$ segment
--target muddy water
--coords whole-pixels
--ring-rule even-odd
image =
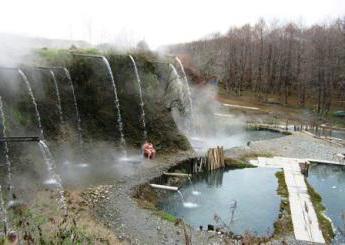
[[[276,192],[278,185],[275,175],[277,169],[248,168],[248,169],[221,171],[216,171],[210,174],[193,179],[193,184],[186,184],[181,190],[184,197],[184,203],[177,193],[171,193],[168,198],[160,203],[160,207],[164,210],[178,217],[182,218],[196,229],[200,226],[206,228],[209,223],[220,227],[222,222],[226,223],[235,234],[242,234],[247,231],[261,235],[271,234],[273,231],[273,223],[278,218],[280,199]],[[215,219],[215,215],[220,217],[220,220]],[[200,192],[195,196],[195,191]]]

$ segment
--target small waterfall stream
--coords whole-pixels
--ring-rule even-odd
[[[11,162],[9,156],[9,150],[7,141],[4,141],[5,157],[7,168],[7,172],[8,190],[8,202],[11,202],[12,198],[13,189],[12,178],[12,171]],[[7,137],[6,121],[3,104],[2,98],[0,95],[0,112],[2,128],[2,135],[3,137]]]
[[[28,92],[30,96],[35,109],[36,116],[38,125],[40,132],[41,139],[44,139],[44,134],[42,125],[41,120],[40,114],[39,112],[37,103],[35,98],[29,81],[27,77],[24,72],[20,69],[18,69],[18,73],[19,73],[22,79],[25,83],[28,90]]]
[[[57,106],[59,113],[60,121],[62,124],[64,120],[63,119],[63,114],[62,110],[61,99],[59,89],[58,83],[54,72],[53,70],[49,70],[50,73],[54,83],[56,95],[57,97]]]
[[[190,117],[189,128],[191,128],[193,119],[193,108],[192,97],[191,90],[186,73],[185,72],[184,67],[180,59],[176,56],[175,59],[179,65],[182,72],[183,78],[183,80],[185,84],[187,92],[187,101],[188,99]]]
[[[189,84],[187,76],[185,72],[184,67],[180,59],[176,56],[175,58],[179,65],[181,69],[183,77],[183,79],[185,83],[187,90],[188,99],[190,106],[191,114],[193,110],[192,99],[191,89]]]
[[[191,177],[188,176],[188,180],[192,188],[192,194],[196,196],[200,195],[201,193],[195,189],[194,185],[192,181]]]
[[[139,89],[140,100],[141,116],[141,120],[143,128],[143,135],[145,141],[147,138],[147,134],[146,125],[145,116],[144,105],[142,91],[141,80],[138,71],[136,63],[134,59],[130,54],[129,56],[132,62],[134,69]]]
[[[47,144],[42,140],[40,140],[39,143],[39,147],[46,164],[49,176],[49,178],[46,182],[46,184],[48,184],[55,185],[59,195],[58,203],[60,208],[63,210],[65,215],[67,215],[67,207],[64,193],[64,189],[62,183],[61,177],[56,173],[55,169],[56,167],[55,162]]]
[[[114,102],[117,112],[117,117],[118,117],[117,121],[121,139],[121,144],[123,147],[124,154],[127,156],[126,143],[124,136],[123,129],[122,117],[121,116],[119,100],[117,93],[117,90],[114,78],[109,62],[106,58],[107,57],[101,56],[102,60],[106,67],[112,83],[114,96]]]
[[[174,65],[170,63],[169,66],[172,72],[174,79],[173,77],[177,90],[179,91],[177,91],[179,98],[180,101],[183,105],[180,106],[186,107],[185,106],[183,95],[183,84],[177,71]]]
[[[73,81],[69,72],[67,68],[63,68],[66,76],[69,82],[72,92],[74,105],[77,121],[77,127],[79,135],[79,140],[81,144],[83,144],[82,131],[81,124],[81,120],[79,112],[78,104],[77,101],[74,87],[73,82]]]
[[[182,202],[184,203],[184,197],[181,191],[179,190],[177,190],[177,192],[180,196]]]
[[[6,236],[9,227],[7,214],[7,210],[5,204],[3,196],[2,186],[0,184],[0,206],[2,218],[2,222],[4,226],[4,232]]]

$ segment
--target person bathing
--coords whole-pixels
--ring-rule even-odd
[[[144,145],[143,143],[143,152],[144,156],[148,158],[149,159],[154,159],[156,155],[156,151],[152,143],[149,143],[148,141],[145,141]]]

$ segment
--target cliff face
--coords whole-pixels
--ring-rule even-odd
[[[53,52],[49,50],[39,51],[35,64],[52,67],[67,67],[71,75],[78,104],[83,138],[85,142],[104,141],[119,143],[120,136],[118,126],[118,116],[114,102],[114,94],[110,76],[103,61],[98,58],[71,55],[67,52]],[[169,110],[165,106],[165,89],[168,83],[165,72],[169,72],[166,65],[149,61],[156,58],[152,55],[137,54],[133,57],[136,61],[142,83],[142,88],[148,139],[154,143],[159,150],[188,150],[190,146],[187,140],[178,130]],[[50,141],[66,141],[73,144],[78,142],[77,120],[72,91],[69,81],[63,69],[57,68],[53,69],[58,84],[63,115],[63,124],[60,120],[55,85],[49,70],[43,69],[35,69],[23,66],[22,69],[28,77],[37,102],[46,139]],[[107,55],[114,77],[118,94],[124,135],[128,145],[140,147],[143,141],[143,127],[140,119],[141,114],[139,90],[132,63],[127,55],[120,55],[112,53]],[[10,70],[0,69],[0,95],[3,101],[7,121],[8,135],[13,136],[18,135],[39,135],[34,107],[25,84],[16,70]]]

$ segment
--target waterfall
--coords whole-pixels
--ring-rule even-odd
[[[0,206],[2,215],[2,219],[4,227],[4,232],[6,236],[9,227],[7,214],[7,210],[5,204],[3,196],[2,187],[0,184]]]
[[[184,108],[180,108],[180,110],[182,109],[184,110],[185,105],[185,101],[183,97],[183,84],[177,71],[174,65],[170,63],[169,66],[172,72],[173,76],[173,78],[170,77],[170,79],[174,81],[173,86],[175,86],[174,89],[177,93],[179,97],[180,98],[178,98],[181,104],[180,106]],[[171,80],[170,83],[171,85]]]
[[[143,128],[143,135],[145,141],[147,138],[146,124],[145,117],[144,105],[142,93],[141,80],[138,71],[136,63],[134,59],[130,54],[129,56],[132,62],[134,69],[139,89],[140,100],[141,116],[141,120]]]
[[[70,85],[72,92],[74,105],[77,121],[77,127],[79,135],[79,140],[81,144],[83,143],[82,132],[81,124],[81,120],[78,107],[76,96],[72,79],[69,72],[67,68],[63,68],[66,76],[70,84]]]
[[[63,123],[63,115],[61,101],[59,90],[58,83],[54,72],[52,71],[54,70],[49,70],[50,73],[54,83],[57,99],[57,107],[59,112],[60,122]]]
[[[47,184],[51,184],[55,185],[59,195],[58,203],[60,208],[63,210],[65,215],[67,215],[67,207],[64,194],[64,189],[62,183],[61,177],[56,173],[55,169],[56,167],[55,162],[47,144],[42,140],[40,140],[38,144],[43,157],[46,164],[49,176],[48,182],[47,180],[46,182]]]
[[[193,110],[193,104],[192,97],[192,93],[189,85],[187,76],[182,63],[180,59],[176,56],[175,58],[181,69],[183,77],[183,80],[186,86],[187,90],[187,97],[189,105],[190,110],[190,114],[192,114]]]
[[[195,189],[194,185],[190,176],[188,176],[188,179],[190,184],[192,188],[192,194],[196,196],[202,194],[200,192]]]
[[[182,203],[184,203],[184,197],[181,191],[179,190],[177,190],[177,192],[179,195],[181,199]]]
[[[191,90],[186,73],[185,72],[183,65],[180,59],[176,56],[175,59],[179,65],[182,72],[183,78],[183,80],[185,84],[187,92],[187,97],[189,105],[189,110],[190,108],[189,114],[190,112],[190,124],[191,124],[193,119],[192,120],[193,112],[193,108],[192,97]],[[190,127],[191,125],[189,125],[189,126]]]
[[[125,148],[126,144],[126,143],[123,132],[123,125],[121,116],[119,100],[118,98],[116,86],[112,71],[109,63],[106,57],[102,56],[102,60],[106,66],[109,76],[110,76],[113,88],[114,98],[114,102],[117,112],[118,119],[117,121],[121,139],[121,144],[124,148],[123,150],[126,156],[127,154],[127,152]]]
[[[12,182],[12,173],[11,162],[9,158],[9,150],[7,141],[4,141],[5,154],[5,158],[7,167],[7,175],[8,175],[7,179],[8,183],[9,197],[8,202],[9,200],[9,203],[12,198],[13,187]],[[3,137],[7,137],[6,121],[3,104],[1,96],[0,97],[0,112],[2,128],[2,135]]]
[[[38,125],[40,132],[41,139],[44,139],[43,126],[42,128],[41,118],[39,112],[37,103],[35,98],[29,81],[27,77],[24,72],[20,69],[18,69],[18,72],[25,83],[28,90],[30,96],[35,109],[36,116],[38,124]]]

